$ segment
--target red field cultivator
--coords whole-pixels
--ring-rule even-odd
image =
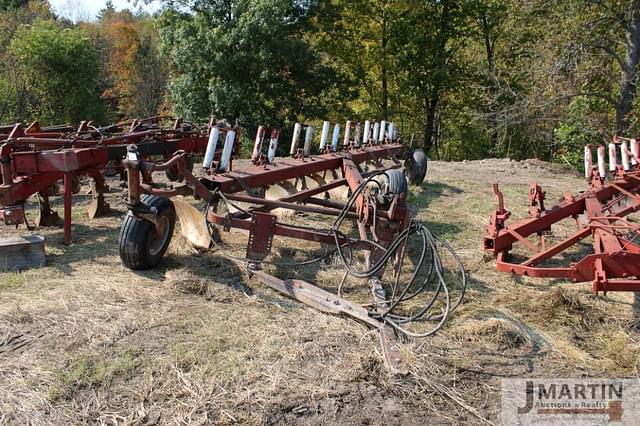
[[[104,201],[105,175],[124,172],[120,162],[127,154],[127,144],[136,143],[140,154],[146,158],[157,156],[167,158],[177,150],[188,154],[205,152],[208,130],[202,130],[179,119],[175,120],[164,117],[154,117],[142,120],[135,120],[102,128],[98,128],[85,121],[76,129],[65,126],[42,128],[36,122],[25,128],[21,124],[0,127],[0,219],[7,225],[28,224],[25,215],[25,202],[31,195],[38,195],[38,214],[34,224],[38,226],[53,225],[58,219],[57,213],[52,210],[48,197],[56,192],[59,180],[64,182],[64,219],[65,241],[68,245],[71,241],[71,221],[72,195],[80,191],[80,176],[87,176],[91,178],[92,201],[88,210],[90,219],[105,214],[110,206]],[[176,179],[175,170],[168,170],[167,177]]]
[[[514,223],[507,223],[510,214],[505,208],[502,194],[494,183],[494,191],[498,198],[498,206],[492,217],[484,243],[484,249],[495,254],[499,270],[518,275],[567,279],[576,282],[593,281],[593,292],[624,291],[640,291],[640,227],[631,215],[640,209],[640,160],[637,140],[618,138],[608,146],[609,162],[607,168],[604,145],[597,148],[597,164],[593,164],[591,147],[585,147],[585,176],[590,182],[590,189],[575,196],[567,193],[559,204],[551,208],[544,207],[545,191],[534,182],[530,189],[530,217]],[[555,231],[566,220],[575,222],[575,230],[571,232]],[[586,238],[591,238],[591,245],[583,243]],[[522,249],[519,254],[513,253],[518,246]]]
[[[313,126],[298,124],[294,129],[289,158],[275,158],[279,135],[279,129],[258,127],[251,165],[235,171],[228,169],[228,153],[233,150],[234,139],[228,134],[220,161],[204,164],[207,175],[197,180],[187,166],[186,153],[179,151],[164,163],[144,161],[138,148],[131,146],[124,164],[128,172],[129,214],[125,219],[120,233],[120,255],[124,264],[132,269],[148,269],[159,263],[170,242],[177,216],[180,220],[182,233],[195,245],[206,248],[214,247],[219,236],[218,229],[244,231],[248,234],[245,259],[249,273],[276,290],[325,312],[347,314],[379,330],[386,360],[393,372],[402,372],[402,362],[394,344],[396,331],[408,336],[425,336],[435,332],[461,300],[464,293],[465,274],[461,263],[451,248],[421,224],[412,220],[407,204],[407,183],[400,158],[406,154],[392,123],[346,123],[341,147],[339,143],[341,129],[339,124],[323,123],[318,155],[312,155]],[[347,275],[367,281],[373,300],[364,306],[342,298],[340,291],[331,292],[301,280],[276,278],[260,268],[271,252],[274,239],[280,237],[314,242],[330,246],[329,252],[317,258],[298,263],[286,263],[290,267],[308,265],[333,256],[344,265]],[[184,186],[166,190],[143,183],[144,175],[174,168],[184,177]],[[326,229],[285,222],[286,212],[320,215],[333,218],[332,225]],[[413,152],[408,163],[414,180],[422,182],[426,172],[426,158],[422,152]],[[196,208],[177,196],[191,195],[206,202],[204,215]],[[357,236],[349,236],[342,225],[351,219],[357,227]],[[363,268],[356,267],[354,254],[358,249],[364,252]],[[421,320],[429,326],[418,331],[408,325]],[[441,260],[443,252],[453,261],[445,265]],[[385,281],[385,270],[394,278]]]

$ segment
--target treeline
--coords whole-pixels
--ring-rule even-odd
[[[584,143],[599,143],[615,134],[634,136],[639,126],[634,110],[640,45],[640,0],[325,0],[168,0],[156,16],[134,15],[107,7],[95,22],[74,25],[52,15],[46,2],[0,1],[3,11],[1,21],[0,118],[4,121],[38,119],[51,122],[91,118],[99,122],[166,111],[197,122],[214,115],[236,121],[250,130],[259,123],[291,129],[294,122],[375,118],[395,121],[404,138],[430,151],[431,156],[447,159],[480,158],[490,156],[535,157],[577,164]]]
[[[76,124],[82,120],[91,120],[103,124],[127,118],[157,114],[164,109],[165,88],[169,72],[168,63],[159,53],[159,39],[154,17],[135,15],[128,11],[117,12],[109,2],[96,21],[76,25],[54,15],[47,1],[30,0],[0,0],[0,120],[4,123],[39,121],[44,124]]]

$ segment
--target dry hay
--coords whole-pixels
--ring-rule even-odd
[[[522,331],[512,323],[502,318],[490,318],[482,320],[471,320],[462,327],[453,332],[463,336],[468,340],[477,344],[492,346],[496,350],[507,350],[520,348],[528,342],[528,337],[522,333]]]
[[[638,376],[638,332],[632,327],[631,302],[627,295],[594,296],[583,286],[514,277],[496,272],[492,261],[485,262],[481,250],[482,231],[494,205],[490,182],[500,180],[514,215],[525,214],[532,169],[499,160],[466,164],[431,162],[427,185],[411,188],[410,203],[418,209],[417,218],[453,243],[470,272],[470,285],[465,304],[455,312],[446,327],[433,338],[403,341],[399,346],[411,374],[394,382],[386,374],[377,337],[366,326],[350,319],[323,314],[282,296],[249,279],[242,263],[231,262],[221,254],[244,257],[246,233],[222,233],[223,246],[206,253],[193,249],[176,233],[165,259],[157,270],[135,273],[121,267],[117,252],[118,216],[89,222],[79,217],[74,228],[75,245],[63,247],[61,229],[42,230],[47,238],[48,266],[42,269],[18,274],[0,274],[0,423],[19,424],[235,424],[481,424],[498,422],[501,377],[596,376]],[[305,279],[334,290],[343,274],[336,258],[303,268],[264,266],[279,277]],[[275,261],[301,260],[324,253],[324,249],[309,242],[276,240],[273,252]],[[581,180],[552,169],[539,180],[553,200],[568,189],[584,187]],[[366,302],[369,290],[353,279],[344,289],[347,297]],[[312,214],[292,217],[292,222],[326,228],[327,222]],[[119,194],[108,194],[108,202],[124,213]],[[54,207],[60,209],[61,201],[55,198]]]

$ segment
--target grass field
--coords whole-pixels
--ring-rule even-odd
[[[62,229],[38,230],[47,239],[47,267],[21,272],[0,274],[0,422],[11,424],[335,424],[499,424],[500,380],[504,377],[637,377],[640,340],[632,315],[632,294],[592,295],[590,285],[512,277],[496,271],[493,260],[482,252],[484,230],[496,202],[490,184],[500,180],[508,207],[517,217],[526,214],[529,182],[535,178],[546,190],[550,205],[569,189],[574,193],[587,187],[581,177],[556,166],[531,161],[486,160],[461,163],[431,162],[427,183],[411,189],[409,200],[417,218],[453,244],[468,269],[469,287],[466,299],[439,333],[429,338],[403,341],[400,348],[411,374],[391,381],[385,370],[378,339],[362,324],[351,319],[327,315],[285,297],[248,278],[242,267],[215,253],[196,252],[177,233],[161,266],[152,272],[133,272],[121,266],[117,250],[118,232],[124,210],[121,192],[107,194],[115,214],[89,222],[80,207],[74,211],[74,245],[62,246]],[[282,278],[303,277],[326,287],[336,284],[337,274],[331,264],[300,269],[278,268],[272,272]],[[274,252],[281,257],[301,256],[312,247],[278,241]],[[221,234],[224,240],[241,247],[245,240],[241,234]],[[76,197],[77,204],[88,203],[86,197]]]

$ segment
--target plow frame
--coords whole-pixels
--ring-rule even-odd
[[[260,266],[271,250],[274,238],[279,237],[305,240],[330,245],[350,245],[366,250],[366,261],[370,266],[378,260],[376,246],[386,246],[409,224],[409,211],[406,205],[406,194],[395,194],[380,205],[380,200],[366,188],[356,198],[349,208],[343,204],[316,196],[344,185],[355,192],[371,174],[363,171],[358,165],[368,162],[380,163],[382,159],[393,159],[392,167],[376,170],[376,174],[402,166],[398,159],[404,151],[402,143],[388,139],[360,145],[348,142],[343,151],[333,152],[328,142],[328,123],[323,126],[323,149],[319,155],[307,155],[311,130],[307,130],[305,149],[298,149],[296,139],[300,137],[302,125],[296,126],[291,151],[294,157],[278,159],[273,158],[279,133],[277,129],[259,127],[253,151],[253,165],[238,171],[216,171],[215,166],[201,179],[196,178],[186,167],[185,152],[178,152],[167,162],[160,164],[142,161],[135,153],[122,163],[128,172],[129,204],[131,215],[152,222],[159,236],[161,231],[159,222],[153,218],[153,212],[146,211],[140,196],[148,194],[169,198],[181,195],[191,195],[208,203],[205,214],[207,224],[215,224],[227,231],[233,228],[248,232],[246,259],[249,274],[258,278],[265,284],[272,288],[324,312],[347,314],[378,329],[386,363],[393,375],[406,373],[406,368],[397,350],[394,329],[363,308],[311,284],[298,280],[281,280],[262,271]],[[283,222],[273,212],[277,208],[335,216],[343,212],[346,216],[357,220],[360,239],[354,240],[346,236]],[[142,172],[157,172],[176,165],[185,178],[185,186],[170,191],[154,188],[141,182]],[[301,182],[301,189],[289,195],[275,199],[265,199],[264,194],[269,186],[293,179]],[[386,297],[380,282],[384,267],[369,278],[374,303],[383,311]],[[217,213],[216,206],[219,201],[250,203],[252,207],[225,214]],[[311,175],[333,173],[336,180],[310,188],[304,182]],[[261,154],[265,137],[270,141],[267,155]]]
[[[532,183],[530,189],[530,218],[507,224],[510,214],[505,208],[503,196],[496,182],[492,188],[498,199],[498,205],[487,228],[487,235],[484,240],[484,249],[495,254],[497,270],[523,276],[566,279],[575,282],[591,281],[594,293],[614,291],[640,291],[640,242],[633,240],[639,235],[640,227],[624,218],[640,209],[640,170],[615,164],[612,168],[615,172],[611,180],[607,182],[603,176],[604,163],[601,158],[599,166],[593,167],[589,156],[585,162],[589,170],[585,173],[591,180],[590,189],[576,196],[566,193],[560,203],[549,209],[544,208],[545,193],[537,183]],[[584,255],[581,259],[564,266],[541,266],[542,263],[560,254],[588,237],[592,237],[592,253]],[[552,231],[553,225],[566,219],[575,219],[577,229],[573,234],[551,246],[546,245],[545,236]],[[525,259],[518,262],[510,261],[510,252],[515,244],[521,244],[529,253]],[[537,236],[540,242],[534,245],[529,236]],[[603,147],[598,150],[602,159]]]
[[[120,163],[127,153],[127,147],[131,144],[137,144],[139,153],[146,158],[157,155],[167,159],[178,150],[189,155],[204,153],[208,137],[195,127],[183,130],[183,120],[162,116],[137,119],[99,129],[84,121],[72,132],[65,126],[42,129],[36,121],[25,129],[21,124],[3,127],[5,134],[0,149],[0,219],[7,225],[18,225],[26,222],[24,208],[25,200],[35,194],[39,194],[40,216],[38,226],[52,225],[57,219],[57,215],[51,208],[49,202],[50,189],[60,181],[64,183],[64,243],[72,243],[71,223],[72,195],[79,190],[79,175],[92,178],[91,184],[92,202],[89,208],[90,219],[108,214],[110,206],[104,201],[105,183],[105,171],[109,166],[122,175],[125,170]],[[171,128],[152,128],[159,122],[173,120]],[[212,119],[208,129],[218,126]]]

